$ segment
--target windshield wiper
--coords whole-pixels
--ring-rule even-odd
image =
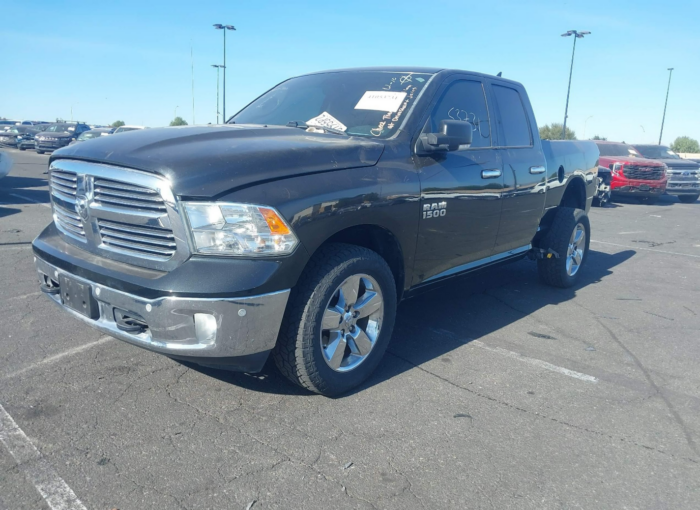
[[[289,121],[287,124],[288,127],[293,127],[303,129],[307,129],[310,127],[321,129],[330,133],[339,135],[350,136],[349,134],[341,130],[325,126],[311,124],[310,126],[305,122],[293,121]]]

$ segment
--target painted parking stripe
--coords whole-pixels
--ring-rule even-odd
[[[2,378],[7,379],[12,378],[39,367],[54,363],[65,357],[73,355],[101,344],[114,340],[116,340],[110,336],[104,336],[95,341],[73,348],[29,365],[21,369],[11,373]]]
[[[477,340],[473,340],[467,345],[473,345],[483,349],[515,359],[538,367],[544,369],[558,373],[584,381],[593,383],[597,383],[598,379],[592,376],[557,366],[541,360],[525,356],[518,353],[497,347],[491,347]]]
[[[45,207],[51,208],[51,205],[47,203],[43,202],[18,194],[12,193],[8,193],[8,195],[28,201],[34,203],[41,205]]]
[[[18,466],[24,473],[27,478],[36,488],[51,510],[87,510],[86,508],[73,491],[59,475],[4,408],[0,404],[0,440],[11,454]]]

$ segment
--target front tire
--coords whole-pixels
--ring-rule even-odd
[[[39,154],[44,154],[44,151],[38,150],[36,150],[36,153]]]
[[[542,281],[549,285],[562,288],[568,288],[575,284],[587,259],[590,240],[590,222],[584,210],[565,207],[560,207],[557,211],[550,229],[541,242],[540,247],[547,251],[551,250],[557,253],[559,257],[544,258],[538,260],[538,272]]]
[[[700,197],[700,195],[680,195],[678,197],[681,202],[684,203],[688,204],[693,203]]]
[[[387,348],[392,333],[396,311],[397,297],[393,274],[384,259],[370,249],[344,244],[330,244],[322,248],[313,256],[292,293],[273,355],[276,364],[281,373],[297,384],[314,392],[329,396],[342,394],[359,385],[375,370]]]

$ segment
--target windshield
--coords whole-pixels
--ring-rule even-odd
[[[625,144],[619,143],[620,144],[612,143],[597,144],[601,156],[618,157],[641,157],[641,155],[631,146]]]
[[[87,131],[79,135],[78,140],[86,140],[99,137],[103,134],[100,132],[91,131]]]
[[[115,130],[114,134],[125,132],[137,130],[141,129],[140,128],[132,127],[120,127]]]
[[[75,126],[64,124],[55,124],[47,127],[46,132],[71,132],[75,130]]]
[[[656,145],[647,145],[645,146],[637,146],[637,148],[642,155],[647,158],[654,159],[682,159],[668,147]]]
[[[253,102],[232,118],[232,122],[244,124],[286,125],[292,121],[300,125],[328,127],[352,135],[387,138],[396,133],[414,102],[432,75],[424,73],[402,72],[359,71],[318,74],[290,79],[271,90]]]

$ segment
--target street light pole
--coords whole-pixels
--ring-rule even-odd
[[[583,139],[584,138],[585,139],[586,137],[587,123],[589,119],[593,117],[593,115],[590,115],[592,116],[587,117],[584,123]]]
[[[219,74],[220,68],[221,68],[225,67],[223,65],[219,65],[213,64],[212,67],[216,68],[217,72],[217,89],[216,110],[216,123],[219,124],[219,80]]]
[[[661,141],[662,137],[666,111],[671,80],[672,72],[675,68],[668,68],[669,72],[669,77],[665,102],[663,115],[662,120],[661,128],[658,145],[661,145]]]
[[[568,115],[568,108],[572,76],[574,60],[576,43],[576,39],[582,38],[586,35],[588,35],[592,32],[587,31],[583,31],[579,32],[575,30],[570,30],[565,33],[560,35],[563,37],[574,36],[574,39],[569,79],[567,93],[564,122],[563,121],[562,139],[566,140],[566,127]]]
[[[178,117],[177,116],[177,108],[179,108],[179,106],[176,106],[174,112],[174,118]]]
[[[231,25],[213,24],[214,28],[219,30],[223,30],[223,70],[223,118],[224,124],[226,121],[226,57],[226,31],[229,30],[235,31],[237,29]]]

